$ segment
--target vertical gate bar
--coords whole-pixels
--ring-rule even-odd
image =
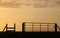
[[[34,31],[33,28],[33,22],[32,25],[32,33]]]
[[[14,33],[16,29],[16,23],[14,23]]]
[[[41,22],[40,24],[40,33],[41,31]]]
[[[49,32],[49,23],[47,23],[47,32]]]

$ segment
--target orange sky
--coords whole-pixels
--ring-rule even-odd
[[[22,22],[52,22],[52,23],[55,23],[55,22],[58,23],[58,25],[60,25],[60,3],[59,3],[60,1],[40,1],[38,2],[38,1],[36,2],[36,1],[31,2],[32,0],[30,0],[27,2],[27,1],[24,1],[25,0],[19,2],[19,1],[8,1],[6,0],[6,1],[4,1],[2,0],[2,1],[0,1],[0,31],[2,31],[5,26],[6,23],[8,23],[9,24],[9,26],[12,26],[13,25],[13,23],[16,23],[17,26],[16,26],[16,29],[17,31],[21,31],[22,30]],[[2,1],[3,1],[3,2]]]
[[[21,31],[21,26],[22,22],[51,22],[56,23],[54,22],[58,23],[59,26],[60,24],[60,17],[59,19],[60,13],[59,14],[60,10],[60,7],[55,8],[57,7],[51,8],[2,8],[1,6],[0,11],[0,30],[3,30],[4,27],[7,22],[11,27],[13,24],[14,23],[18,24],[17,25],[16,29],[17,31]]]

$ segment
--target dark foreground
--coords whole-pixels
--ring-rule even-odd
[[[49,37],[47,38],[51,37],[50,38],[52,37],[56,37],[57,38],[59,36],[60,38],[60,33],[58,32],[24,32],[26,33],[20,32],[0,32],[0,38],[16,38],[14,37],[18,38],[23,37],[29,37],[27,38],[32,37],[30,38],[34,37],[38,38],[39,37],[46,37],[44,38]]]

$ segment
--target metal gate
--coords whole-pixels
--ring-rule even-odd
[[[57,32],[57,26],[58,28],[57,23],[46,23],[34,22],[23,22],[22,25],[22,32]]]

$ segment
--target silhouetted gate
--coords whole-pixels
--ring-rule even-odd
[[[8,27],[8,24],[6,24],[5,29],[4,27],[3,32],[6,30],[6,32],[15,32],[16,29],[15,28],[16,24],[14,22],[14,27]]]
[[[23,22],[22,27],[22,32],[57,32],[57,26],[58,28],[57,23],[45,23],[33,22]]]

